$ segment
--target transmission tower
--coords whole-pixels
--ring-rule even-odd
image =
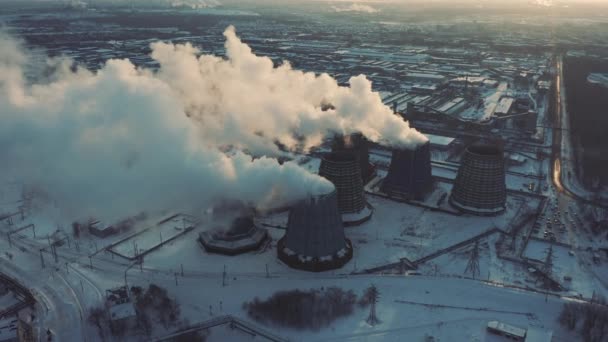
[[[380,322],[376,314],[376,305],[378,301],[380,295],[378,290],[376,286],[372,284],[366,291],[366,295],[368,299],[370,302],[370,311],[369,315],[367,319],[367,323],[373,326],[374,326]]]
[[[479,260],[479,241],[475,241],[475,243],[472,250],[471,251],[469,259],[467,266],[465,270],[465,274],[467,273],[471,273],[472,277],[475,278],[480,275]]]

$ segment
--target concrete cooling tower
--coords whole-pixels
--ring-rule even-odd
[[[359,164],[356,156],[352,153],[342,151],[329,153],[322,158],[319,170],[319,175],[329,180],[335,185],[338,199],[338,207],[341,214],[343,223],[348,226],[362,223],[368,220],[372,214],[372,210],[365,200],[362,178],[361,179]]]
[[[230,255],[235,255],[258,249],[268,238],[267,230],[256,226],[252,217],[248,216],[244,216],[235,218],[228,227],[218,227],[210,231],[205,231],[200,233],[198,241],[208,252]]]
[[[345,152],[352,153],[357,159],[360,170],[360,174],[364,184],[368,182],[373,175],[374,171],[373,165],[369,161],[369,143],[363,135],[359,133],[355,133],[345,136],[339,135],[334,138],[332,148],[332,152]]]
[[[430,148],[430,144],[427,140],[427,142],[412,149],[393,150],[391,162],[388,173],[381,187],[381,191],[391,196],[402,197],[402,198],[419,200],[423,199],[433,186],[433,181],[431,169]]]
[[[352,246],[350,241],[345,238],[344,231],[339,210],[336,190],[328,194],[317,196],[304,200],[293,206],[289,213],[286,235],[278,241],[277,250],[279,259],[291,267],[304,270],[318,272],[342,267],[352,256]]]
[[[495,215],[504,211],[506,206],[505,166],[503,152],[502,148],[496,145],[472,145],[467,148],[462,158],[461,164],[450,197],[450,203],[455,207],[462,211],[478,215]]]

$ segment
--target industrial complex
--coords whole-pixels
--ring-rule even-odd
[[[572,135],[564,79],[564,58],[574,55],[583,40],[594,41],[592,54],[608,53],[600,48],[608,37],[589,29],[558,35],[517,17],[512,27],[501,15],[464,17],[462,21],[408,17],[412,24],[394,19],[391,4],[333,4],[324,11],[312,6],[278,8],[217,4],[213,1],[175,2],[170,9],[98,8],[86,1],[67,4],[44,15],[18,10],[1,16],[21,40],[28,61],[44,61],[42,71],[23,66],[22,79],[7,92],[0,74],[0,104],[31,114],[28,106],[51,91],[69,90],[48,102],[49,114],[23,135],[27,143],[10,150],[28,154],[36,142],[48,146],[73,134],[78,138],[56,160],[67,162],[86,151],[81,173],[95,171],[98,179],[61,180],[45,189],[45,174],[70,174],[63,164],[15,173],[41,182],[29,184],[23,179],[0,179],[0,342],[61,341],[457,341],[498,342],[605,341],[608,337],[603,318],[591,319],[589,313],[608,309],[608,208],[601,185],[590,190],[578,176],[576,138]],[[129,126],[128,114],[114,121],[109,113],[124,110],[183,110],[181,121],[159,115]],[[53,125],[47,123],[72,107],[77,113],[55,139],[27,139]],[[95,158],[109,156],[128,174],[113,187],[101,183],[119,172]],[[92,194],[82,190],[94,184],[103,203],[83,215]],[[257,81],[272,101],[264,102],[241,85]],[[588,83],[606,85],[606,72],[588,74]],[[0,71],[19,64],[0,53]],[[8,143],[19,133],[0,129],[0,141]],[[140,193],[126,200],[110,192],[124,189]],[[97,98],[81,95],[90,89],[108,91]],[[115,140],[119,149],[90,147]],[[297,321],[305,311],[314,323]],[[90,109],[108,116],[87,118]],[[147,161],[161,155],[160,167]],[[120,89],[111,82],[134,82]],[[137,181],[148,174],[155,184]],[[30,124],[26,119],[11,127],[21,128]],[[192,168],[180,173],[181,162]],[[184,60],[165,60],[174,54]],[[39,85],[32,78],[45,75]],[[83,79],[78,87],[68,82]],[[142,96],[151,90],[156,98]]]

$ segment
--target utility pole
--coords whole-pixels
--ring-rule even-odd
[[[178,276],[177,278],[178,273],[176,271],[174,274],[175,281],[175,285],[178,286]]]
[[[181,272],[181,276],[184,277],[184,271],[183,264],[180,264]]]
[[[224,268],[222,276],[222,287],[225,287],[226,285],[226,265],[224,265]]]
[[[7,232],[8,240],[9,244],[9,248],[12,248],[11,233],[9,232]]]
[[[65,262],[66,272],[68,274],[69,274],[68,263],[69,262]]]
[[[56,246],[54,245],[50,246],[52,247],[53,257],[54,255],[55,263],[59,262],[58,261],[58,257],[56,249]]]
[[[41,263],[42,268],[45,268],[44,260],[43,255],[43,249],[40,249],[40,253]]]
[[[93,266],[92,261],[92,256],[90,255],[88,256],[90,263],[90,267],[92,270]]]

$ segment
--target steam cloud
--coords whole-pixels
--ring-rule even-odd
[[[193,9],[198,9],[211,8],[219,6],[220,2],[216,0],[169,0],[171,7],[183,7]]]
[[[259,205],[286,203],[311,194],[326,193],[334,189],[331,183],[292,163],[279,164],[274,158],[253,159],[243,153],[227,156],[202,141],[200,131],[184,114],[184,108],[171,88],[146,70],[138,70],[127,60],[110,60],[97,74],[81,69],[70,71],[70,61],[54,61],[55,76],[46,84],[25,85],[22,62],[25,56],[14,41],[0,36],[0,121],[0,157],[3,162],[0,177],[3,181],[17,179],[41,188],[59,204],[67,217],[80,218],[90,215],[108,219],[122,218],[144,210],[195,209],[211,200],[228,198],[237,199]]]
[[[376,9],[368,5],[354,3],[350,5],[342,7],[335,6],[331,6],[335,13],[336,12],[357,12],[368,13],[370,13],[368,14],[380,12]]]
[[[110,60],[96,74],[80,67],[75,70],[71,61],[64,59],[49,60],[47,67],[52,75],[34,85],[24,80],[24,69],[29,66],[26,55],[16,41],[0,33],[0,136],[1,180],[19,180],[42,189],[60,204],[66,216],[82,218],[90,215],[108,219],[121,218],[143,210],[196,209],[220,199],[238,199],[260,207],[286,204],[306,196],[329,192],[334,188],[330,182],[290,162],[281,165],[274,159],[266,157],[254,159],[240,151],[228,156],[219,150],[226,145],[259,153],[278,154],[277,141],[290,149],[305,149],[317,144],[329,133],[350,133],[359,131],[372,140],[395,146],[409,146],[427,140],[424,136],[412,129],[381,102],[379,95],[371,91],[371,83],[363,76],[350,78],[350,88],[341,87],[329,76],[295,71],[288,64],[275,68],[270,59],[256,56],[236,35],[233,27],[225,31],[228,60],[202,54],[190,45],[152,44],[152,56],[161,66],[158,72],[137,68],[127,60]]]
[[[371,82],[362,75],[350,79],[350,88],[338,86],[337,81],[326,74],[316,75],[295,70],[287,63],[275,68],[271,59],[254,55],[249,47],[238,38],[232,26],[225,31],[227,60],[211,55],[196,56],[201,52],[190,45],[174,45],[163,43],[152,43],[152,57],[162,65],[157,76],[176,91],[190,116],[201,124],[206,137],[212,141],[247,149],[254,153],[279,153],[275,142],[279,142],[290,150],[306,149],[319,144],[324,137],[331,133],[347,134],[361,132],[372,141],[395,147],[411,147],[427,140],[422,134],[415,130],[383,104],[378,93],[373,92]]]

